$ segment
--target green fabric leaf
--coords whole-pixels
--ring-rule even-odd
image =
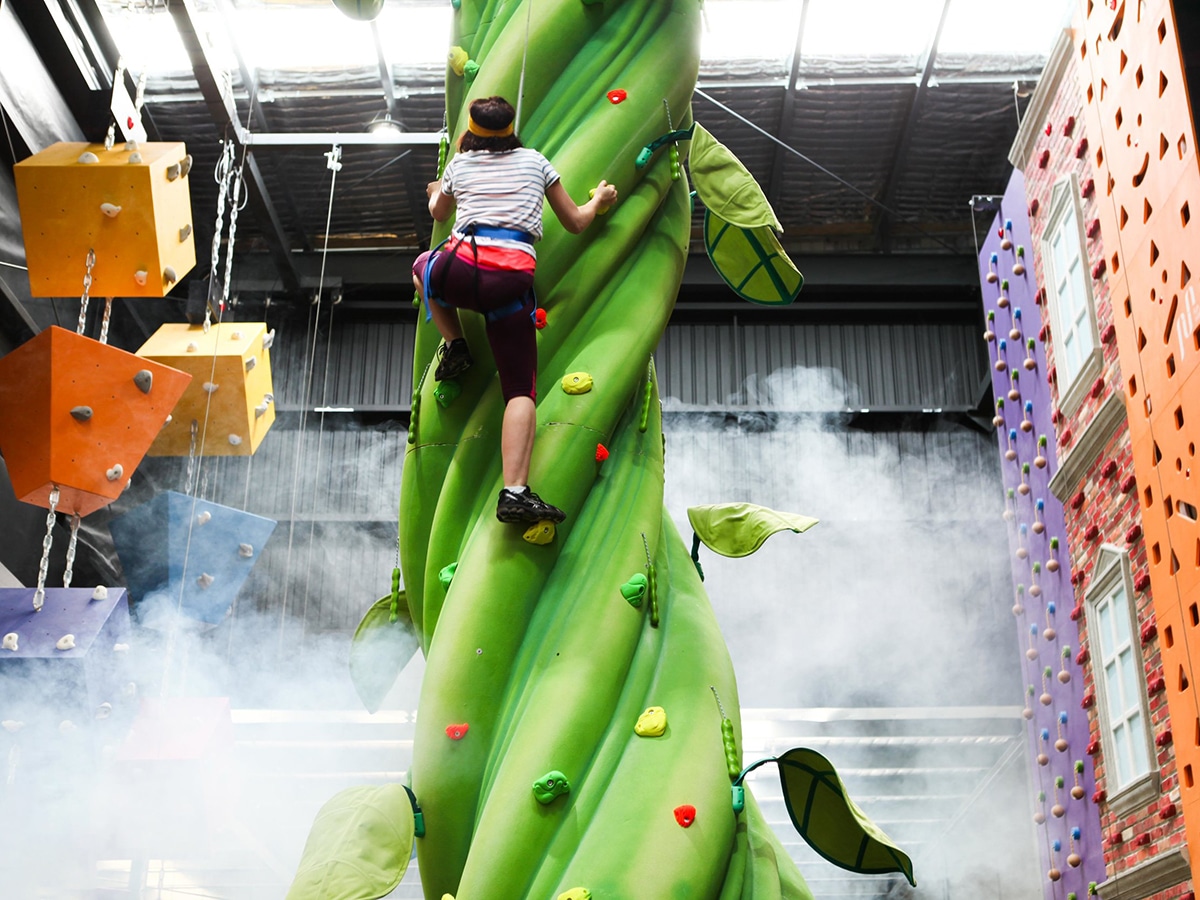
[[[901,872],[915,888],[911,859],[851,801],[833,766],[824,756],[812,750],[797,747],[777,758],[783,792],[789,814],[796,829],[816,852],[839,867],[863,874]]]
[[[418,638],[409,612],[405,591],[400,591],[396,622],[391,621],[392,594],[387,595],[372,605],[358,626],[352,640],[349,661],[351,678],[357,692],[367,710],[373,713],[378,710],[402,669],[406,666],[418,648]]]
[[[788,305],[795,299],[803,285],[803,276],[787,255],[774,232],[768,225],[751,229],[741,228],[720,218],[711,208],[705,211],[704,232],[706,250],[714,267],[729,287],[744,300],[766,305]]]
[[[817,519],[797,514],[780,512],[750,503],[725,503],[688,508],[687,512],[689,521],[697,537],[710,549],[719,554],[735,558],[747,556],[757,551],[769,537],[781,531],[790,530],[796,533],[803,533],[818,523]]]
[[[780,232],[782,228],[764,192],[751,174],[729,149],[718,141],[700,125],[696,123],[688,159],[691,178],[698,195],[708,210],[721,219],[739,228],[748,229],[767,227]]]
[[[322,806],[310,831],[295,878],[287,895],[287,900],[377,900],[393,891],[407,870],[414,840],[414,818],[411,804],[404,787],[397,783],[379,786],[360,786],[343,790]]]

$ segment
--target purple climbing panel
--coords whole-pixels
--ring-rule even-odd
[[[995,420],[1005,492],[1004,516],[1008,524],[1013,582],[1013,608],[1021,651],[1037,840],[1043,860],[1044,896],[1049,900],[1087,897],[1089,883],[1105,880],[1101,827],[1094,797],[1093,759],[1088,755],[1089,722],[1081,703],[1084,693],[1083,672],[1075,657],[1080,648],[1063,508],[1048,486],[1057,468],[1051,395],[1046,376],[1045,348],[1040,336],[1042,324],[1022,173],[1015,170],[980,255],[981,284],[994,395],[996,399]]]

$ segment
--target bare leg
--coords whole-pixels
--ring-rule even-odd
[[[504,412],[501,440],[504,485],[515,486],[527,485],[532,451],[536,429],[536,408],[533,399],[529,397],[514,397],[508,401]]]
[[[439,332],[447,343],[463,337],[463,333],[457,310],[443,306],[436,302],[430,302],[429,307],[433,321]],[[413,283],[424,307],[423,284],[413,275]]]

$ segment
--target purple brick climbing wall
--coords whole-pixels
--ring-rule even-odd
[[[1075,604],[1062,505],[1048,489],[1057,467],[1051,395],[1047,381],[1045,348],[1039,334],[1041,323],[1022,173],[1015,170],[980,256],[981,286],[996,408],[996,426],[1005,494],[1004,516],[1008,524],[1013,578],[1013,610],[1021,649],[1037,840],[1043,863],[1044,896],[1049,900],[1069,900],[1087,897],[1089,884],[1104,881],[1105,871],[1099,815],[1092,798],[1096,790],[1092,760],[1087,751],[1090,724],[1081,704],[1085,692],[1084,673],[1075,658],[1080,638],[1071,614]]]

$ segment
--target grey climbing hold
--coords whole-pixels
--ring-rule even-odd
[[[256,418],[264,416],[274,399],[273,394],[267,393],[261,403],[255,407],[255,414]]]
[[[250,356],[245,362],[245,371],[249,372],[256,366],[257,360],[255,356]]]
[[[141,164],[143,160],[140,152],[135,152],[130,155],[128,162],[130,164]]]
[[[203,510],[197,516],[197,524],[202,526],[211,520],[212,516],[210,512],[206,510]]]
[[[125,150],[128,152],[133,152],[138,150],[139,148],[138,142],[134,140],[130,140],[125,143]]]
[[[242,439],[239,435],[230,433],[228,436],[228,440],[231,446],[238,446],[242,443]]]
[[[122,210],[121,206],[106,202],[100,205],[100,209],[105,216],[112,218],[114,218],[118,216]]]
[[[189,342],[186,346],[186,352],[193,353],[198,351],[198,345],[194,342]]]
[[[133,377],[134,383],[141,392],[145,394],[149,394],[151,390],[153,381],[153,375],[151,371],[144,369],[138,371]]]
[[[176,163],[167,167],[166,174],[168,181],[174,181],[180,177],[181,173],[181,169],[180,164]]]
[[[272,329],[264,335],[262,341],[262,347],[263,351],[268,351],[273,344],[276,336],[275,329]]]
[[[180,177],[187,177],[193,164],[193,157],[189,154],[184,157],[179,164],[179,173]]]
[[[202,385],[202,389],[206,392],[211,394],[216,391],[219,387],[219,385],[212,382],[204,382]]]
[[[92,600],[103,600],[108,598],[108,592],[106,586],[102,585],[97,585],[94,589],[92,595]]]
[[[242,332],[234,330],[230,335],[230,340],[238,341],[242,339]]]
[[[178,279],[177,274],[173,267],[168,266],[163,269],[163,280],[168,285],[176,283]]]
[[[191,224],[187,224],[179,230],[179,240],[181,243],[187,240],[187,238],[192,234],[192,228]]]
[[[99,162],[98,156],[94,153],[90,151],[85,151],[79,156],[77,161],[82,164],[95,164]]]
[[[254,549],[252,545],[247,543],[239,543],[238,554],[243,558],[252,558],[254,554]]]
[[[145,270],[137,270],[134,274],[134,280],[137,285],[143,286],[147,283],[148,277],[148,272]]]
[[[207,573],[202,573],[196,580],[196,584],[202,589],[207,589],[213,582],[215,580],[213,576]]]
[[[123,469],[122,465],[118,463],[106,471],[106,476],[108,480],[114,482],[120,479],[123,473]]]
[[[70,415],[79,422],[83,423],[88,421],[93,415],[93,410],[90,406],[82,405],[74,407],[70,411]]]

